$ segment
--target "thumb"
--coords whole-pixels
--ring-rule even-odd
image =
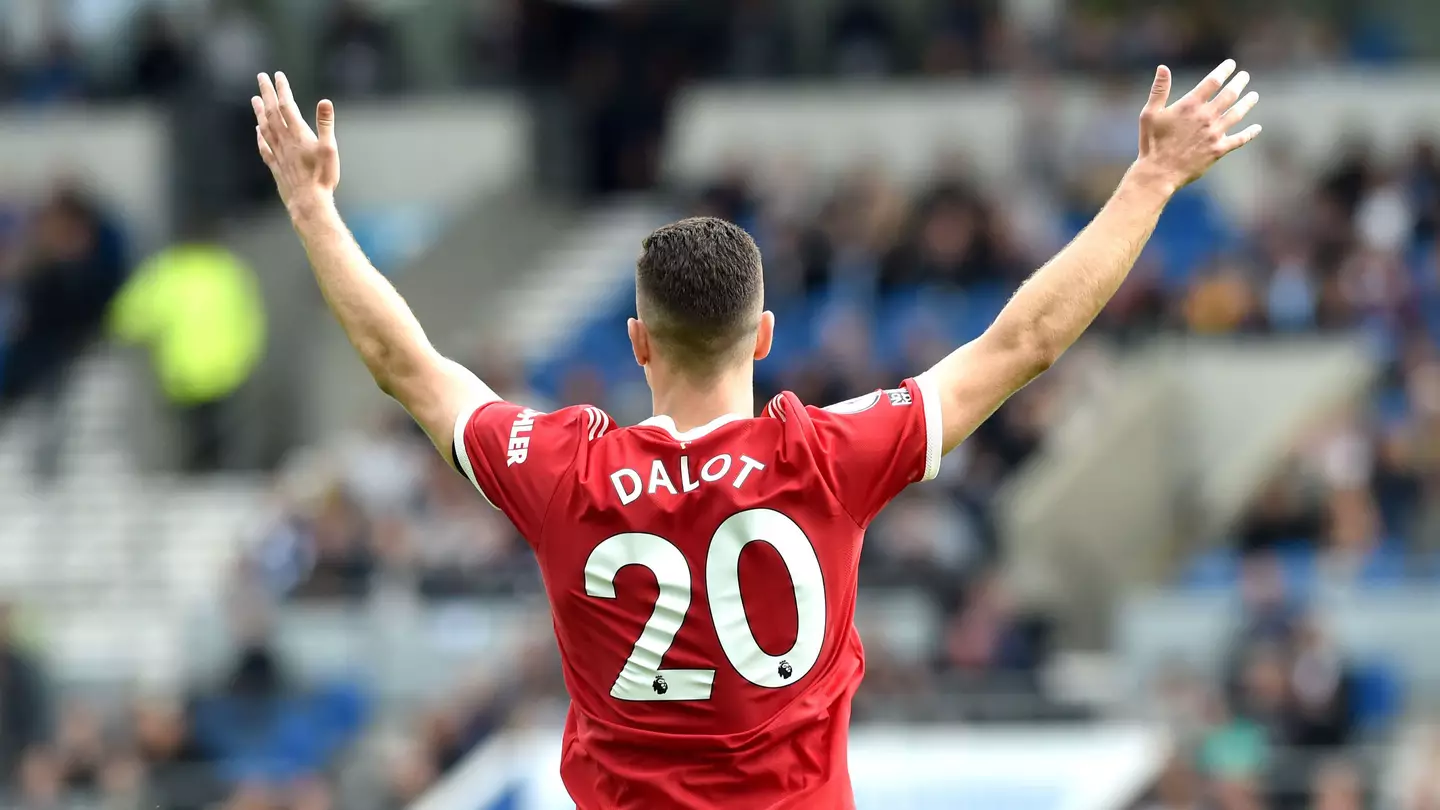
[[[335,109],[332,101],[325,99],[318,102],[316,118],[318,138],[323,142],[334,145],[335,139]]]
[[[1170,69],[1166,66],[1162,65],[1157,68],[1147,104],[1147,109],[1156,110],[1164,109],[1168,101],[1172,80]]]

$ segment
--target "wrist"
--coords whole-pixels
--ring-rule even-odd
[[[1148,195],[1155,195],[1166,201],[1173,196],[1183,184],[1173,173],[1140,158],[1127,171],[1121,182],[1121,188]]]
[[[293,222],[299,223],[326,215],[335,210],[334,195],[326,191],[317,190],[302,194],[298,194],[286,201],[287,210]]]

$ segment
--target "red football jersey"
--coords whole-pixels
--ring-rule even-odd
[[[792,392],[775,396],[758,419],[730,415],[683,434],[663,415],[624,429],[598,408],[579,406],[544,414],[505,402],[491,402],[460,418],[454,436],[458,461],[483,495],[510,518],[538,554],[571,700],[563,746],[561,777],[580,810],[695,808],[853,808],[847,765],[847,740],[851,701],[864,670],[862,646],[853,624],[858,562],[865,527],[907,484],[936,476],[942,451],[939,403],[922,378],[824,409],[804,406]]]

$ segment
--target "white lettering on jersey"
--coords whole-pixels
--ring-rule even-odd
[[[742,455],[740,458],[743,468],[737,475],[733,484],[734,488],[740,489],[746,479],[752,470],[765,470],[765,465],[747,456]]]
[[[610,476],[623,505],[628,505],[638,499],[643,490],[643,484],[640,474],[633,470],[626,468],[617,471]],[[628,481],[633,488],[628,490],[624,483]]]
[[[671,480],[662,463],[659,459],[654,459],[652,465],[648,488],[648,494],[653,495],[662,487],[666,489],[673,495],[678,494]]]
[[[507,445],[507,467],[525,463],[528,457],[529,434],[533,427],[535,419],[540,413],[530,409],[525,409],[520,412],[512,425],[509,441]]]
[[[768,465],[748,456],[741,455],[737,458],[727,454],[720,454],[707,460],[700,467],[698,480],[692,476],[692,466],[688,456],[681,456],[676,471],[671,471],[661,459],[652,459],[648,477],[635,469],[623,468],[611,473],[610,479],[622,504],[627,506],[637,501],[643,495],[655,496],[664,491],[673,496],[693,492],[701,488],[702,483],[715,483],[727,481],[736,489],[743,488],[752,473],[766,470]],[[674,481],[678,478],[681,485],[677,491]]]
[[[680,460],[680,469],[682,485],[682,490],[687,493],[695,491],[700,485],[700,481],[692,479],[691,476],[688,456],[682,456]]]
[[[711,459],[705,463],[701,470],[701,475],[703,481],[710,482],[714,482],[719,480],[729,473],[732,463],[731,457],[727,454],[722,454]],[[712,472],[712,468],[719,461],[720,465],[717,471]]]

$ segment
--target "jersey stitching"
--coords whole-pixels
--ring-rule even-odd
[[[536,538],[537,554],[540,550],[541,542],[548,524],[548,517],[554,501],[558,495],[560,489],[577,464],[581,448],[588,444],[577,441],[577,445],[567,466],[557,478],[556,482],[541,514],[539,525],[539,532],[542,537]]]
[[[832,499],[842,511],[862,533],[866,531],[866,527],[852,514],[826,475],[822,473],[819,477]],[[801,411],[805,413],[807,417],[801,422],[814,436],[818,441],[818,431],[814,423],[813,418],[809,418],[809,412],[802,407]],[[813,445],[807,445],[807,449],[812,453],[812,459],[815,455],[815,449]],[[785,396],[781,394],[776,396]]]
[[[462,465],[462,472],[489,506],[500,512],[500,509],[483,489],[474,470],[473,458],[465,441],[465,434],[478,413],[487,406],[495,404],[502,400],[491,400],[480,404],[471,409],[468,414],[457,418],[452,444],[454,451]]]
[[[937,384],[933,378],[926,373],[912,379],[917,392],[920,396],[925,433],[926,450],[921,482],[931,481],[938,477],[943,461],[943,416],[941,412],[942,405]]]
[[[676,430],[673,420],[666,415],[657,415],[638,424],[634,428],[651,428],[661,430],[666,436],[681,443],[697,441],[710,435],[722,427],[737,421],[741,421],[746,418],[736,414],[724,414],[706,425],[683,432]],[[662,419],[666,421],[656,421]]]

